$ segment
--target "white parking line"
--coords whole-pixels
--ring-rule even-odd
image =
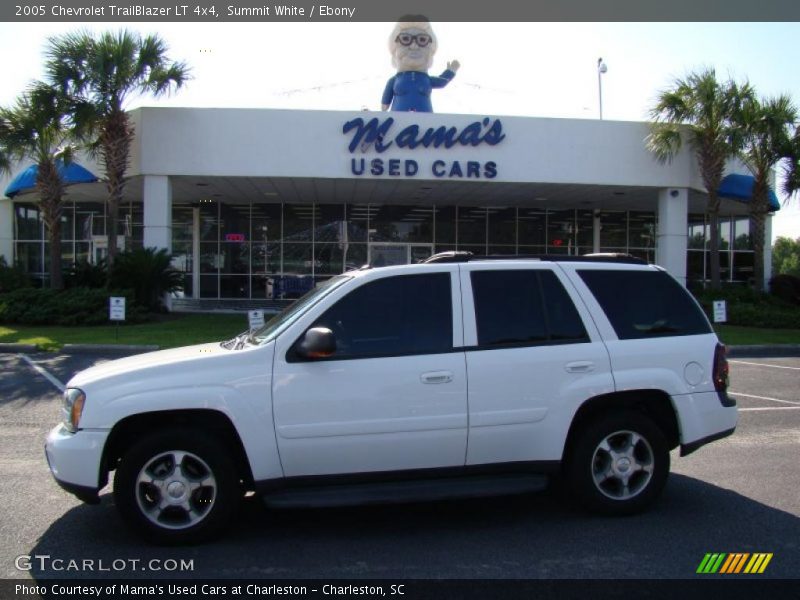
[[[760,396],[730,391],[729,394],[731,395],[762,400],[773,401],[773,402],[784,403],[793,405],[800,406],[800,402]]]
[[[763,407],[743,408],[739,408],[738,412],[770,411],[791,410],[800,410],[800,406],[783,406],[781,407]]]
[[[727,362],[731,363],[747,365],[754,366],[775,368],[782,369],[796,370],[800,370],[800,367],[793,367],[780,365],[776,365],[763,363],[756,363],[744,361],[736,360],[730,360]]]
[[[44,377],[62,393],[65,389],[65,385],[41,366],[34,362],[30,357],[25,354],[20,354],[20,357],[26,362],[38,373]]]

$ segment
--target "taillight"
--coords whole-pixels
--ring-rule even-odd
[[[715,389],[722,405],[726,407],[731,407],[736,406],[736,400],[728,395],[727,391],[729,384],[729,364],[726,356],[727,352],[726,348],[723,344],[718,343],[715,349],[712,377]]]

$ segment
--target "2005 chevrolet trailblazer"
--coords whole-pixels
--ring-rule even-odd
[[[629,259],[596,257],[577,260],[485,259],[450,252],[425,264],[357,270],[328,280],[261,328],[230,341],[157,352],[115,361],[80,372],[69,382],[64,401],[64,422],[51,432],[46,443],[47,460],[58,483],[88,503],[95,501],[114,469],[114,500],[125,520],[152,541],[181,542],[203,540],[222,530],[244,492],[253,490],[273,505],[334,504],[520,492],[543,488],[550,474],[562,472],[572,494],[588,508],[605,514],[627,514],[644,509],[656,499],[668,478],[670,449],[680,446],[682,455],[733,432],[737,421],[736,403],[726,395],[728,369],[723,349],[700,308],[684,288],[662,269]]]

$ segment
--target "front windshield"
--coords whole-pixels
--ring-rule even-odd
[[[270,342],[289,326],[301,315],[323,298],[352,277],[349,275],[339,275],[324,282],[304,295],[272,318],[262,327],[252,332],[250,339],[254,344],[262,344]]]

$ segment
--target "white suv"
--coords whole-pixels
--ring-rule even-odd
[[[48,462],[57,483],[86,502],[95,502],[114,469],[114,500],[125,520],[150,540],[169,543],[203,540],[221,531],[246,491],[259,493],[269,505],[325,505],[524,492],[543,488],[551,475],[562,473],[572,495],[589,509],[606,514],[627,514],[644,509],[656,499],[668,478],[670,450],[679,446],[683,455],[735,431],[737,408],[728,396],[725,354],[704,313],[684,288],[662,269],[627,258],[499,259],[450,253],[423,264],[358,270],[327,280],[265,325],[230,341],[156,352],[106,363],[75,375],[65,394],[64,422],[51,432],[45,445]]]

